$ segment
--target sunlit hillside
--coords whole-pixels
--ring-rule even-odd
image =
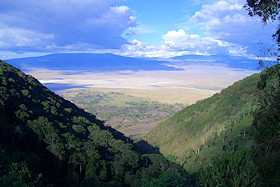
[[[193,105],[187,107],[159,125],[150,132],[145,138],[151,144],[159,148],[161,152],[170,159],[184,166],[186,170],[191,172],[198,171],[203,165],[208,164],[209,160],[226,151],[235,151],[241,148],[250,148],[253,144],[251,136],[251,127],[253,120],[253,115],[254,111],[257,107],[260,94],[257,88],[257,84],[260,74],[256,74],[235,83],[231,86],[223,90],[219,93],[207,99],[197,102]]]

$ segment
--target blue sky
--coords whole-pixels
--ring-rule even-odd
[[[35,56],[52,53],[73,52],[109,52],[120,55],[138,57],[158,57],[163,58],[191,54],[207,55],[211,54],[220,55],[243,56],[252,58],[259,54],[260,47],[256,44],[261,41],[268,47],[272,45],[272,35],[276,28],[272,23],[265,26],[259,19],[249,17],[243,7],[245,0],[173,0],[69,0],[50,0],[46,1],[36,0],[0,0],[1,5],[0,10],[0,58],[5,59],[18,57]]]
[[[273,44],[272,35],[278,27],[271,23],[264,25],[258,17],[250,17],[243,7],[247,0],[45,0],[0,0],[0,58],[5,60],[15,58],[37,56],[59,53],[111,53],[122,56],[160,58],[166,65],[183,69],[179,71],[165,71],[160,69],[151,71],[137,70],[128,70],[110,72],[106,71],[99,72],[61,69],[54,70],[49,67],[36,67],[28,66],[26,73],[33,75],[43,83],[64,84],[75,86],[88,85],[92,87],[142,89],[154,89],[155,86],[166,89],[180,89],[191,91],[194,98],[199,94],[204,93],[209,96],[218,91],[247,76],[257,72],[257,60],[251,60],[260,54],[260,48],[269,47]],[[264,46],[257,45],[259,41],[263,42]],[[235,63],[238,59],[243,59],[239,62]],[[106,67],[109,71],[112,67]]]
[[[202,4],[198,1],[194,1],[178,0],[177,1],[171,0],[167,0],[163,2],[162,0],[151,0],[153,1],[145,0],[129,0],[122,4],[130,7],[134,11],[135,17],[137,17],[138,26],[135,29],[136,33],[140,34],[140,36],[134,35],[132,38],[139,40],[142,42],[153,44],[155,43],[160,44],[162,41],[162,35],[165,35],[169,31],[176,29],[177,30],[187,25],[188,19],[194,15],[197,10],[199,10]],[[192,26],[192,31],[197,33],[204,34],[194,25],[189,25],[189,27]],[[206,2],[211,2],[209,1],[203,1]]]

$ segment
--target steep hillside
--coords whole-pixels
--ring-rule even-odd
[[[0,183],[5,186],[21,186],[25,184],[32,186],[38,186],[47,184],[62,185],[72,185],[93,186],[91,185],[139,186],[142,180],[150,180],[159,177],[165,172],[181,174],[186,175],[179,166],[168,161],[162,156],[158,154],[140,154],[130,140],[117,131],[105,126],[92,115],[79,108],[50,91],[31,76],[25,74],[0,60]]]
[[[250,135],[251,131],[250,127],[251,127],[253,120],[253,114],[260,92],[256,86],[260,76],[258,73],[253,75],[235,83],[235,84],[207,99],[200,101],[193,105],[187,107],[159,125],[143,138],[151,144],[159,148],[161,153],[162,153],[170,159],[184,166],[187,171],[192,172],[198,171],[202,166],[208,163],[212,158],[225,152],[234,152],[238,149],[247,148],[251,146],[253,141]]]

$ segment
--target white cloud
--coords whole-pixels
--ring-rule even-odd
[[[9,27],[5,29],[0,29],[0,44],[1,48],[3,48],[7,49],[15,47],[15,46],[20,48],[21,47],[29,47],[38,46],[42,44],[42,43],[46,43],[50,40],[54,38],[53,35],[49,34],[45,34],[37,32],[24,29],[16,28],[9,28]]]
[[[273,32],[275,28],[271,25],[264,26],[261,22],[259,18],[255,17],[250,17],[247,11],[242,7],[246,2],[243,0],[222,0],[209,5],[204,5],[200,11],[196,12],[194,16],[190,19],[195,23],[199,24],[206,30],[205,34],[214,38],[230,43],[241,46],[241,48],[246,49],[249,54],[254,54],[258,53],[257,43],[262,40],[266,45],[270,46],[272,43],[271,37]]]
[[[127,13],[130,9],[126,6],[116,6],[114,7],[110,7],[111,11],[112,9],[113,11],[118,13],[119,14],[123,14]]]
[[[182,28],[177,31],[173,30],[162,36],[163,40],[164,40],[161,45],[151,45],[135,40],[131,41],[130,44],[126,44],[122,46],[121,50],[118,54],[127,56],[140,57],[155,57],[166,58],[190,54],[207,55],[222,54],[226,55],[241,56],[248,56],[247,49],[241,46],[227,42],[211,37],[201,37],[195,34],[187,34]]]
[[[62,49],[66,46],[78,46],[82,43],[86,46],[98,48],[118,48],[123,44],[128,42],[120,36],[125,30],[136,25],[135,17],[132,16],[129,7],[125,6],[117,6],[117,1],[113,0],[108,0],[104,1],[100,0],[59,0],[37,1],[23,0],[19,1],[1,0],[0,15],[0,26],[4,25],[1,29],[0,42],[5,45],[0,46],[0,50],[7,50],[7,45],[11,51],[24,50],[28,51],[32,50],[55,50]],[[10,35],[4,34],[13,31]],[[79,50],[86,50],[82,48]]]
[[[202,51],[202,47],[203,48],[209,48],[213,45],[217,45],[218,43],[217,44],[218,41],[210,37],[200,37],[199,35],[193,34],[186,34],[184,30],[182,29],[177,30],[179,31],[170,31],[165,35],[161,36],[164,40],[163,45],[165,48],[174,49],[179,49],[183,50],[192,51],[196,49],[198,49]],[[204,53],[205,52],[207,51],[204,49]]]
[[[194,14],[189,20],[188,24],[193,25],[198,25],[204,33],[204,35],[192,33],[189,29],[187,34],[184,29],[175,30],[171,30],[161,37],[164,39],[161,45],[151,45],[139,42],[132,41],[131,44],[122,45],[122,50],[124,55],[134,56],[155,57],[163,57],[165,58],[173,56],[177,56],[187,54],[219,54],[237,56],[243,56],[251,58],[259,54],[259,47],[257,44],[260,40],[267,46],[272,46],[272,34],[275,28],[270,25],[264,26],[260,19],[254,17],[250,17],[247,12],[243,7],[245,0],[219,0],[207,5],[203,5],[201,9]]]
[[[151,57],[169,57],[188,54],[227,54],[237,56],[249,56],[257,54],[259,50],[257,44],[260,40],[269,46],[271,43],[271,36],[273,32],[270,26],[265,28],[257,18],[251,18],[243,7],[245,0],[232,0],[206,1],[209,5],[203,5],[199,11],[197,11],[187,23],[192,24],[199,25],[205,35],[190,32],[191,30],[186,31],[182,29],[176,30],[171,30],[162,36],[163,42],[159,45],[147,44],[136,40],[129,42],[121,36],[133,39],[132,36],[138,33],[156,33],[150,28],[148,28],[143,25],[136,27],[136,19],[128,6],[118,6],[116,0],[59,0],[40,1],[28,0],[15,1],[7,0],[1,0],[0,15],[0,50],[5,51],[34,51],[53,52],[82,51],[105,50],[119,54],[130,56]]]

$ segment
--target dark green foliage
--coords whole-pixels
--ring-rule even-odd
[[[260,177],[257,166],[255,164],[252,159],[251,153],[248,151],[239,151],[234,154],[230,154],[228,153],[213,159],[210,163],[210,166],[200,172],[199,181],[203,185],[212,187],[217,186],[225,186],[229,187],[244,186],[264,186],[260,182]]]
[[[280,66],[278,65],[272,67],[265,70],[261,77],[261,81],[259,83],[259,88],[265,91],[261,99],[260,107],[254,115],[255,118],[253,124],[253,136],[257,143],[254,149],[254,158],[260,170],[263,182],[269,186],[276,186],[280,184],[280,132],[280,80],[279,76]]]
[[[184,174],[183,169],[178,165],[171,164],[173,163],[160,155],[158,154],[144,154],[142,158],[144,162],[144,166],[145,165],[149,166],[145,168],[142,168],[142,175],[144,179],[152,179],[155,177],[159,177],[163,172],[167,172],[176,174],[180,174],[180,175]]]
[[[269,20],[274,21],[279,21],[280,19],[279,10],[280,12],[280,5],[279,0],[247,0],[245,7],[249,12],[249,15],[252,16],[256,15],[261,17],[264,23],[268,22]],[[278,27],[276,32],[274,35],[274,36],[276,39],[279,47],[280,41],[280,29],[279,24],[278,22]]]
[[[26,162],[24,161],[20,161],[24,155],[23,153],[19,152],[15,152],[11,155],[7,154],[5,149],[1,147],[0,148],[0,186],[34,186],[41,185],[42,183],[42,175],[40,174],[36,175],[32,172],[30,170]]]
[[[181,187],[188,187],[192,186],[191,182],[189,178],[184,178],[179,175],[178,175],[171,173],[165,173],[158,178],[153,179],[149,181],[150,180],[143,180],[142,183],[142,187],[168,187],[172,186]]]
[[[8,173],[0,178],[0,183],[4,186],[32,186],[34,185],[30,182],[28,182],[31,178],[31,173],[28,168],[25,162],[22,162],[18,163],[11,163],[10,167],[9,168]]]
[[[259,168],[262,178],[263,183],[267,186],[279,186],[280,182],[280,116],[280,69],[279,65],[280,57],[279,59],[280,43],[280,4],[279,0],[247,0],[247,4],[245,6],[251,16],[257,15],[261,17],[264,23],[271,21],[277,23],[277,29],[273,36],[277,43],[276,49],[269,49],[264,52],[265,57],[274,58],[270,61],[259,60],[260,67],[265,68],[258,85],[259,89],[263,90],[263,94],[260,100],[259,108],[254,115],[253,130],[253,136],[256,141],[256,144],[254,148],[254,159]]]
[[[263,71],[262,73],[251,76],[241,81],[236,82],[235,84],[210,98],[200,101],[178,113],[173,117],[162,123],[151,132],[147,137],[150,142],[154,143],[164,150],[168,158],[177,162],[184,166],[187,171],[195,171],[199,178],[199,185],[212,186],[279,186],[280,182],[280,93],[280,66],[276,65]],[[150,180],[156,183],[162,181]]]
[[[280,5],[278,0],[267,0],[263,1],[255,0],[247,0],[247,4],[245,6],[249,11],[250,16],[257,15],[263,18],[263,21],[266,22],[271,19],[272,20],[277,20],[279,17],[279,9]]]
[[[159,159],[152,161],[149,157],[144,157],[135,151],[135,147],[131,140],[127,138],[117,131],[111,128],[106,126],[92,115],[77,107],[73,104],[56,95],[43,86],[35,79],[30,76],[25,74],[0,60],[0,144],[5,152],[0,152],[0,178],[4,184],[37,185],[41,181],[43,185],[49,184],[73,186],[82,184],[84,186],[101,185],[130,186],[134,184],[139,184],[142,182],[134,183],[146,178],[142,171],[148,172],[152,168],[153,172],[161,174],[163,171],[157,167],[161,161],[160,159],[165,160],[163,156],[158,155]],[[179,167],[177,172],[184,174],[183,170]],[[176,167],[170,162],[170,167]]]

